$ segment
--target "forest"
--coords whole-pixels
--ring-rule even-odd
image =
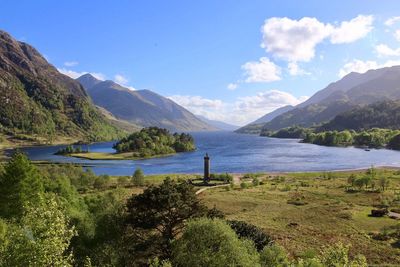
[[[132,152],[139,157],[148,157],[158,155],[171,154],[179,152],[183,152],[192,151],[196,149],[193,137],[189,134],[183,133],[176,133],[172,134],[166,129],[155,127],[147,127],[124,138],[123,138],[114,145],[114,149],[116,149],[117,153]]]

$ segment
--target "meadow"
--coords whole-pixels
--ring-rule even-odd
[[[369,217],[371,210],[377,207],[387,206],[391,209],[399,208],[400,200],[400,172],[396,170],[378,169],[375,177],[386,177],[389,181],[389,188],[382,192],[369,189],[351,193],[345,192],[349,185],[347,180],[350,175],[363,176],[366,171],[322,173],[299,173],[263,175],[259,178],[262,184],[254,186],[251,179],[247,179],[247,185],[211,189],[202,193],[201,198],[210,207],[214,206],[225,213],[227,219],[242,220],[260,227],[279,244],[285,247],[293,257],[311,257],[318,254],[320,248],[338,241],[351,245],[350,253],[356,254],[360,253],[366,256],[369,264],[387,264],[400,265],[400,251],[398,247],[397,238],[392,236],[390,229],[395,227],[399,224],[397,220],[386,217]]]

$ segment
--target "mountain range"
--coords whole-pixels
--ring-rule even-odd
[[[272,130],[272,131],[296,125],[304,127],[317,126],[329,121],[339,114],[380,101],[400,99],[400,66],[393,66],[374,70],[370,70],[362,74],[353,72],[345,76],[338,81],[330,84],[325,88],[319,91],[306,101],[298,105],[292,109],[277,116],[268,122],[258,125],[257,129]],[[254,124],[243,127],[237,132],[254,132]]]
[[[286,106],[281,107],[273,111],[246,125],[236,130],[236,132],[241,133],[259,134],[266,123],[272,120],[276,117],[282,114],[292,110],[294,107],[290,105],[286,105]]]
[[[218,129],[218,130],[229,131],[234,131],[241,127],[240,126],[234,125],[221,121],[215,120],[211,120],[201,115],[196,115],[198,118],[210,125]]]
[[[4,31],[0,31],[0,131],[4,134],[11,137],[26,135],[37,138],[41,137],[47,140],[51,140],[63,137],[84,140],[96,141],[116,138],[122,134],[121,130],[111,124],[108,120],[92,103],[84,88],[76,81],[67,76],[62,74],[53,66],[33,47],[23,42],[19,42]]]
[[[165,128],[171,131],[204,131],[217,130],[217,128],[212,126],[206,122],[201,120],[184,108],[171,100],[149,90],[132,90],[114,82],[109,80],[103,81],[97,79],[90,74],[86,74],[76,79],[82,85],[92,99],[95,105],[103,108],[110,113],[116,118],[123,121],[128,122],[139,127],[155,126]]]

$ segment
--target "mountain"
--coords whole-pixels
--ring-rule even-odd
[[[120,130],[110,124],[107,120],[95,107],[82,86],[76,81],[58,72],[56,68],[47,62],[45,58],[33,47],[25,43],[16,40],[4,31],[0,31],[0,130],[10,136],[19,136],[23,134],[52,141],[57,138],[66,137],[74,139],[83,139],[93,141],[111,139],[115,138],[121,134]]]
[[[273,111],[246,125],[236,130],[236,132],[241,133],[243,133],[260,134],[262,129],[265,124],[266,123],[270,121],[276,117],[293,109],[295,108],[291,105],[287,105],[285,106],[277,109]]]
[[[215,130],[215,128],[197,118],[197,117],[184,108],[180,106],[171,100],[155,93],[149,90],[131,90],[112,81],[101,81],[89,74],[85,74],[77,79],[84,87],[96,105],[105,109],[111,113],[115,118],[135,124],[144,127],[155,126],[169,129],[171,131],[202,131]]]
[[[268,113],[260,118],[251,123],[251,124],[255,124],[266,123],[270,121],[276,117],[280,115],[293,109],[294,109],[294,107],[290,105],[286,105],[286,106],[279,108],[269,113]]]
[[[359,131],[374,128],[400,129],[400,101],[399,100],[395,101],[386,101],[378,102],[365,106],[360,106],[338,115],[333,119],[329,122],[325,124],[318,128],[318,131],[336,130],[341,131],[346,129]]]
[[[230,124],[220,121],[215,120],[211,120],[205,117],[200,115],[196,115],[197,117],[206,123],[214,127],[219,130],[228,131],[233,131],[239,128],[239,126],[234,125]]]
[[[367,105],[378,101],[393,100],[400,99],[400,66],[395,66],[374,70],[370,70],[363,74],[355,73],[350,73],[338,81],[329,85],[325,88],[317,93],[305,102],[295,107],[296,108],[280,115],[264,125],[263,128],[269,130],[275,130],[296,125],[307,127],[321,124],[329,121],[339,114],[350,110],[360,105]]]

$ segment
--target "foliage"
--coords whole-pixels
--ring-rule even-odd
[[[73,145],[69,145],[64,148],[59,149],[55,154],[56,155],[67,155],[75,153],[86,153],[89,151],[87,150],[82,150],[82,147],[80,146],[74,147]]]
[[[7,234],[8,241],[4,249],[4,253],[0,254],[0,262],[4,266],[72,266],[72,255],[68,250],[72,238],[75,234],[74,228],[69,226],[68,218],[64,214],[62,209],[53,196],[49,196],[48,199],[41,199],[41,203],[38,203],[34,206],[30,205],[26,210],[20,222],[16,225],[10,225]]]
[[[320,145],[331,146],[365,146],[375,148],[380,148],[388,146],[389,148],[396,149],[396,145],[391,141],[400,133],[398,130],[382,129],[375,128],[359,132],[345,130],[340,132],[336,131],[330,131],[315,133],[308,133],[302,141],[306,143],[311,143]]]
[[[260,258],[261,266],[264,267],[278,267],[289,266],[289,262],[286,250],[281,246],[274,244],[275,245],[268,246],[263,249],[260,253]]]
[[[266,234],[263,230],[249,223],[243,221],[239,221],[233,220],[232,221],[228,221],[228,223],[238,236],[238,237],[242,238],[246,238],[250,240],[254,243],[256,249],[259,251],[263,250],[264,247],[272,244],[272,238]]]
[[[293,126],[293,127],[284,128],[279,130],[275,132],[272,132],[264,129],[262,130],[260,135],[263,136],[273,137],[278,138],[290,138],[303,139],[307,136],[306,135],[312,132],[312,130],[308,128],[305,128],[297,126]]]
[[[171,250],[170,243],[182,230],[187,220],[205,215],[207,209],[197,198],[193,187],[187,183],[178,183],[168,178],[158,186],[152,186],[144,190],[144,193],[132,197],[128,200],[127,207],[127,218],[126,222],[133,230],[137,232],[139,238],[143,240],[140,244],[141,248],[148,246],[150,255],[159,256],[164,258],[169,256]]]
[[[8,219],[13,218],[17,219],[22,216],[24,210],[24,206],[30,203],[33,205],[39,201],[40,195],[44,192],[42,180],[38,171],[35,166],[32,165],[26,155],[17,151],[5,166],[3,173],[0,173],[0,217]]]
[[[191,135],[183,133],[179,134],[178,133],[170,134],[168,130],[155,127],[150,127],[148,128],[144,128],[139,132],[134,133],[122,139],[114,145],[114,149],[116,149],[118,153],[127,152],[133,152],[134,156],[143,157],[148,157],[158,155],[169,154],[178,152],[182,152],[191,151],[195,150],[195,146],[193,137]]]
[[[212,173],[210,176],[211,179],[214,180],[225,181],[223,182],[229,183],[233,181],[233,176],[230,174],[226,173],[218,174]]]
[[[137,168],[134,173],[132,177],[132,181],[135,186],[143,186],[145,181],[143,180],[145,179],[144,174],[141,168]]]
[[[234,231],[230,228],[228,224],[221,220],[215,219],[200,218],[189,222],[181,238],[173,242],[172,262],[173,266],[244,266],[252,267],[259,266],[259,258],[258,254],[250,242],[246,240],[242,240],[237,237]]]
[[[366,129],[378,128],[399,129],[400,127],[400,122],[398,114],[400,113],[400,101],[381,101],[383,102],[378,102],[365,106],[357,107],[346,112],[342,113],[338,115],[333,119],[319,128],[322,130],[337,130],[341,131],[346,129],[358,131],[362,131]]]
[[[340,242],[330,246],[326,247],[322,249],[321,254],[318,258],[323,265],[323,266],[330,267],[342,266],[347,267],[366,267],[367,263],[365,257],[360,255],[359,255],[352,260],[348,257],[350,245],[344,245]]]

